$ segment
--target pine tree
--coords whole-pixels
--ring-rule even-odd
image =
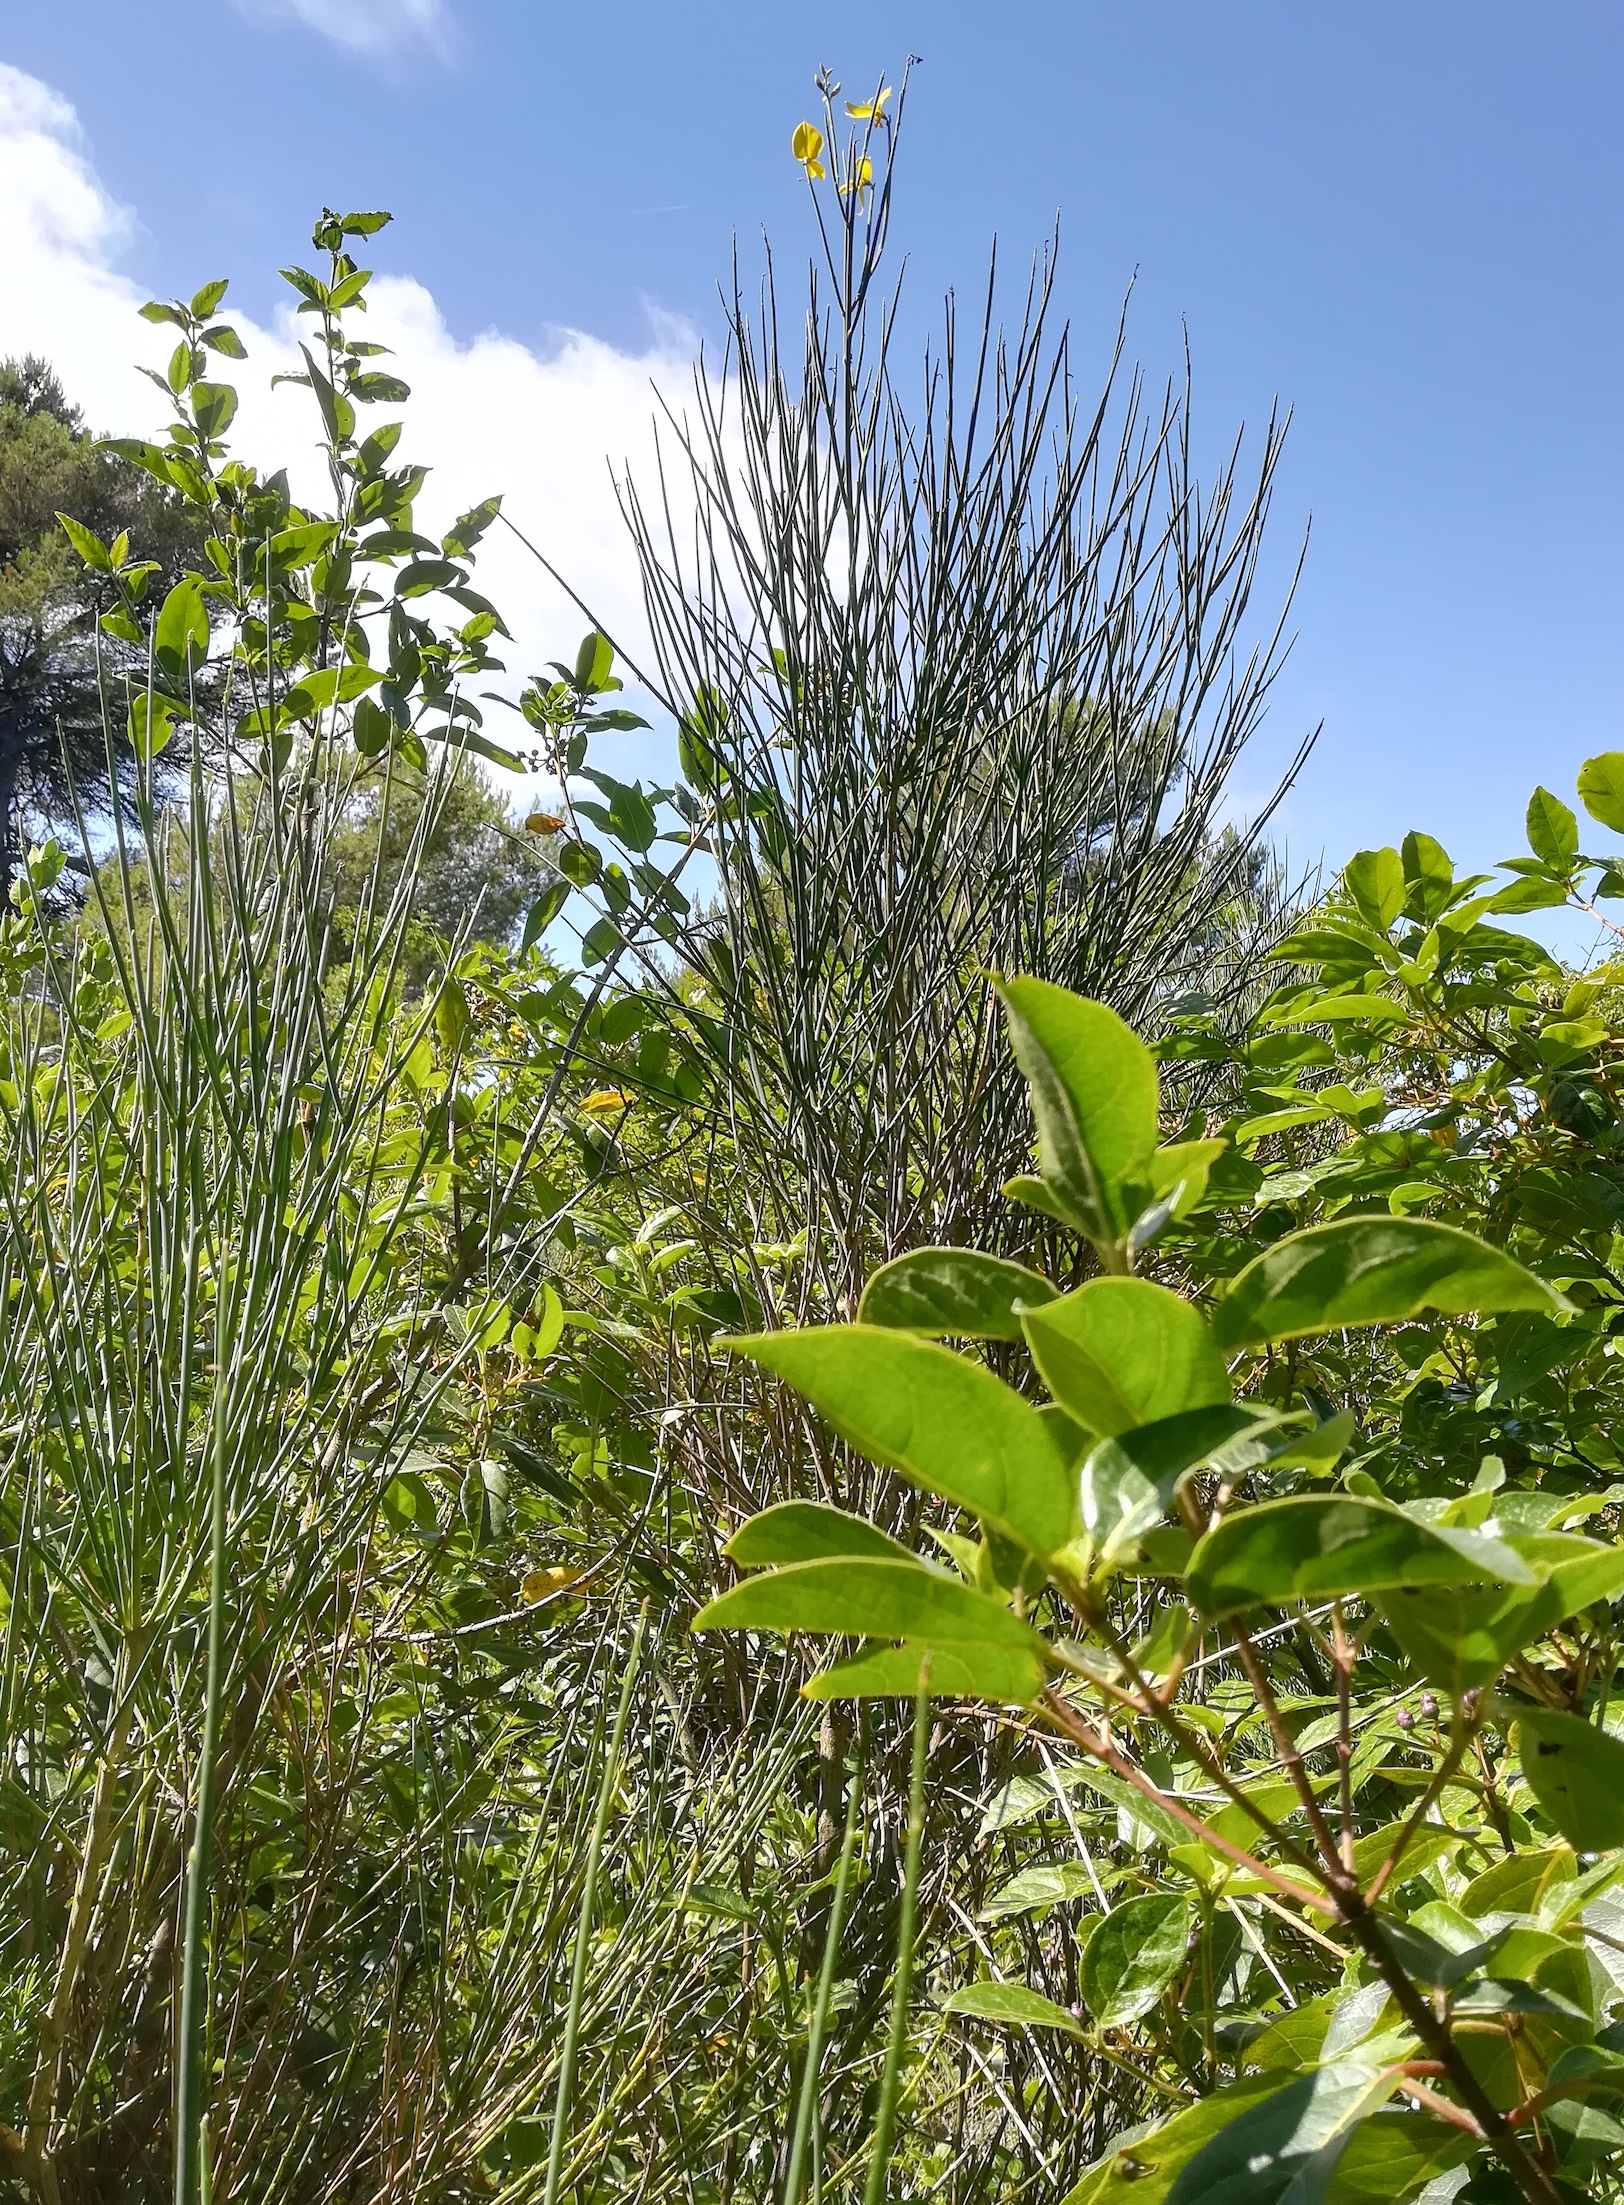
[[[158,485],[127,461],[101,448],[50,365],[33,355],[0,362],[0,899],[5,896],[26,844],[54,831],[62,837],[75,870],[86,871],[90,861],[70,827],[77,803],[88,815],[106,815],[114,803],[127,801],[123,756],[116,742],[110,759],[106,727],[117,729],[122,712],[103,709],[102,685],[131,651],[97,630],[102,604],[97,580],[75,555],[56,517],[64,511],[110,540],[126,530],[135,549],[161,567],[155,582],[173,579],[195,547],[195,525]]]

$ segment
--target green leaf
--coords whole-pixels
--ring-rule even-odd
[[[1566,904],[1568,892],[1564,885],[1535,876],[1516,880],[1489,899],[1487,909],[1496,914],[1518,914],[1540,909],[1555,908]]]
[[[446,559],[423,558],[414,560],[401,570],[396,582],[396,595],[402,598],[411,598],[432,592],[464,579],[463,569]]]
[[[1168,2121],[1122,2143],[1083,2176],[1063,2200],[1063,2205],[1162,2205],[1180,2171],[1217,2134],[1228,2127],[1239,2112],[1280,2090],[1280,2076],[1271,2073],[1252,2075],[1195,2101]]]
[[[816,1675],[802,1687],[802,1697],[815,1700],[886,1698],[917,1699],[925,1657],[929,1655],[928,1694],[933,1698],[972,1699],[1007,1705],[1031,1705],[1042,1690],[1045,1674],[1042,1660],[1030,1649],[1000,1646],[928,1647],[912,1643],[897,1647],[881,1647],[849,1658]]]
[[[448,556],[467,557],[498,515],[503,499],[498,495],[486,499],[457,518],[451,529],[442,540],[442,548]]]
[[[614,661],[613,647],[608,638],[594,629],[583,638],[578,650],[574,673],[575,688],[587,693],[597,693],[609,679]]]
[[[194,295],[190,303],[191,314],[199,320],[206,320],[216,312],[226,296],[230,279],[217,279],[202,286]]]
[[[1067,1788],[1084,1788],[1093,1792],[1149,1831],[1152,1836],[1168,1847],[1190,1843],[1191,1831],[1170,1812],[1145,1796],[1137,1787],[1118,1775],[1093,1763],[1084,1763],[1064,1771],[1063,1780]]]
[[[1302,1004],[1293,1004],[1267,1014],[1268,1023],[1279,1027],[1347,1021],[1371,1022],[1407,1020],[1412,1016],[1404,1004],[1384,996],[1354,992],[1326,995]]]
[[[1624,752],[1614,751],[1597,755],[1586,761],[1577,777],[1577,791],[1586,809],[1594,819],[1618,832],[1624,832]]]
[[[1596,1600],[1612,1600],[1624,1587],[1624,1549],[1561,1533],[1508,1536],[1505,1543],[1524,1560],[1540,1581],[1531,1587],[1434,1587],[1386,1593],[1376,1603],[1394,1635],[1428,1681],[1455,1695],[1493,1682],[1518,1650]]]
[[[1414,831],[1405,836],[1400,850],[1406,884],[1406,909],[1423,924],[1431,924],[1449,908],[1456,894],[1452,861],[1439,843],[1429,835]]]
[[[1057,1290],[1040,1274],[1016,1262],[961,1248],[924,1248],[894,1259],[871,1275],[858,1306],[858,1322],[928,1335],[1017,1340],[1022,1337],[1017,1303],[1033,1306],[1053,1300]]]
[[[1391,2098],[1399,2078],[1395,2065],[1350,2059],[1294,2076],[1268,2098],[1240,2112],[1186,2164],[1168,2192],[1168,2205],[1320,2205],[1336,2163],[1357,2129]]]
[[[203,331],[202,341],[205,346],[225,357],[240,360],[248,358],[247,350],[238,332],[230,326],[223,325]]]
[[[864,1324],[786,1331],[735,1340],[727,1344],[788,1380],[828,1417],[842,1437],[871,1459],[896,1468],[922,1489],[952,1500],[1041,1554],[1054,1552],[1071,1537],[1075,1505],[1073,1481],[1058,1445],[1037,1409],[983,1367],[912,1335]]]
[[[227,384],[198,380],[192,387],[191,393],[194,419],[199,432],[207,442],[222,437],[235,417],[238,401],[236,390]]]
[[[1526,831],[1530,848],[1535,856],[1555,873],[1566,876],[1572,869],[1578,853],[1578,829],[1576,817],[1569,807],[1543,786],[1538,786],[1530,798],[1526,812]]]
[[[1467,2159],[1475,2148],[1473,2139],[1456,2127],[1422,2113],[1385,2110],[1380,2119],[1365,2120],[1354,2132],[1336,2164],[1326,2196],[1326,2205],[1397,2205],[1404,2200],[1420,2200],[1432,2182]]]
[[[1402,912],[1406,890],[1404,867],[1398,850],[1385,846],[1381,849],[1359,851],[1348,861],[1343,874],[1343,884],[1365,922],[1385,935]]]
[[[129,708],[128,736],[132,751],[144,762],[150,762],[168,745],[175,731],[176,719],[174,708],[168,700],[149,691],[141,691],[133,697]]]
[[[1021,1318],[1025,1338],[1046,1385],[1068,1413],[1092,1431],[1108,1436],[1190,1410],[1229,1403],[1231,1389],[1223,1355],[1198,1310],[1168,1289],[1140,1279],[1099,1278]]]
[[[781,1566],[824,1557],[862,1555],[918,1563],[913,1553],[869,1522],[828,1505],[795,1499],[776,1505],[750,1519],[733,1534],[722,1551],[742,1568]]]
[[[979,1910],[978,1919],[985,1921],[997,1920],[1094,1895],[1095,1884],[1082,1860],[1065,1860],[1060,1862],[1039,1864],[1023,1870],[991,1896]]]
[[[380,370],[373,370],[352,375],[347,386],[348,394],[363,403],[402,404],[411,396],[409,385],[398,376]]]
[[[1205,1614],[1217,1620],[1256,1604],[1374,1593],[1409,1585],[1442,1585],[1496,1581],[1527,1585],[1533,1575],[1512,1548],[1477,1534],[1429,1526],[1386,1504],[1352,1496],[1310,1494],[1237,1510],[1199,1541],[1191,1557],[1187,1579],[1190,1596]]]
[[[1528,1309],[1550,1314],[1570,1308],[1564,1297],[1508,1257],[1457,1228],[1422,1219],[1363,1215],[1316,1226],[1275,1243],[1238,1273],[1214,1316],[1213,1333],[1226,1350],[1345,1327],[1397,1322],[1430,1308],[1449,1315]]]
[[[1188,1901],[1180,1896],[1152,1893],[1125,1902],[1099,1921],[1084,1952],[1079,1975],[1080,1993],[1100,2027],[1120,2027],[1138,2019],[1153,2007],[1183,1969],[1191,1930],[1191,1913]]]
[[[566,880],[553,881],[532,904],[526,918],[521,944],[521,954],[527,952],[541,937],[568,900],[570,885]]]
[[[166,673],[178,681],[195,672],[206,656],[209,644],[209,624],[198,577],[186,576],[168,592],[158,614],[154,632],[154,652]]]
[[[1053,2028],[1080,2038],[1084,2033],[1074,2015],[1048,1998],[1021,1985],[981,1981],[954,1990],[944,2002],[945,2012],[1012,2026]]]
[[[1036,979],[1020,978],[998,985],[1014,1053],[1029,1086],[1038,1133],[1042,1176],[1083,1229],[1105,1238],[1121,1237],[1131,1227],[1135,1207],[1128,1190],[1147,1181],[1158,1134],[1158,1086],[1155,1059],[1122,1020],[1105,1006]]]
[[[693,1630],[731,1628],[785,1633],[797,1631],[890,1639],[911,1638],[929,1647],[1004,1646],[1044,1657],[1044,1642],[1010,1610],[944,1572],[929,1570],[917,1563],[862,1557],[839,1557],[809,1561],[751,1577],[710,1602],[694,1617]]]
[[[75,551],[84,563],[94,571],[107,573],[112,572],[114,563],[107,548],[95,532],[64,513],[58,512],[56,517]]]
[[[1624,1742],[1579,1716],[1557,1710],[1516,1705],[1515,1712],[1519,1764],[1532,1792],[1557,1829],[1577,1851],[1600,1851],[1624,1845]]]

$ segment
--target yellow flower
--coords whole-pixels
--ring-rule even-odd
[[[582,1578],[584,1571],[560,1566],[549,1566],[532,1571],[524,1578],[521,1588],[521,1597],[526,1604],[535,1604],[566,1590]]]
[[[811,122],[802,121],[796,128],[792,140],[793,155],[804,167],[809,178],[823,178],[827,172],[820,158],[824,142],[822,134]]]
[[[851,173],[842,182],[839,188],[843,194],[869,187],[872,182],[872,164],[868,157],[864,156],[854,161]]]
[[[872,120],[883,123],[888,120],[883,110],[892,93],[892,87],[883,87],[873,100],[860,103],[846,102],[846,115],[856,120]]]

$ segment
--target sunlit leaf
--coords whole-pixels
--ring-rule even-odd
[[[1021,1318],[1026,1339],[1045,1383],[1067,1412],[1094,1432],[1110,1435],[1192,1410],[1229,1403],[1230,1385],[1223,1355],[1199,1312],[1180,1296],[1147,1280],[1108,1278],[1095,1280]]]
[[[730,1347],[785,1378],[817,1406],[851,1444],[872,1459],[900,1470],[922,1489],[957,1502],[1041,1553],[1051,1553],[1070,1538],[1076,1499],[1066,1461],[1038,1410],[984,1368],[917,1336],[866,1324],[788,1330],[729,1342]]]
[[[938,1336],[1014,1339],[1022,1337],[1017,1305],[1030,1307],[1053,1300],[1057,1290],[1040,1274],[1023,1265],[970,1250],[946,1247],[920,1249],[893,1260],[870,1276],[858,1308],[859,1322]]]
[[[1449,1315],[1531,1309],[1550,1314],[1570,1307],[1563,1296],[1508,1257],[1457,1228],[1422,1219],[1361,1215],[1316,1226],[1274,1243],[1237,1274],[1213,1318],[1213,1333],[1225,1350],[1345,1327],[1402,1321],[1430,1308]]]

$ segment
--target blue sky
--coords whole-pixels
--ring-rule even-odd
[[[136,218],[117,245],[117,269],[143,287],[172,291],[229,270],[250,313],[270,320],[276,264],[298,251],[317,202],[387,205],[398,218],[379,263],[419,279],[458,342],[496,327],[544,358],[573,329],[634,360],[673,342],[668,315],[710,332],[735,230],[749,246],[765,224],[783,261],[805,252],[807,216],[787,140],[825,60],[854,92],[918,52],[897,218],[920,315],[947,284],[976,288],[991,238],[1018,264],[1061,217],[1063,301],[1088,362],[1102,352],[1134,271],[1129,342],[1155,381],[1176,367],[1188,323],[1202,439],[1214,453],[1279,395],[1295,412],[1274,518],[1282,565],[1313,516],[1294,653],[1243,794],[1254,793],[1305,727],[1324,720],[1322,743],[1284,817],[1294,854],[1330,858],[1423,824],[1472,862],[1514,851],[1526,792],[1541,779],[1566,794],[1585,755],[1624,744],[1618,668],[1624,571],[1620,381],[1624,326],[1624,13],[1613,0],[1415,1],[1116,0],[753,5],[555,7],[528,0],[125,0],[19,7],[0,13],[0,58],[71,103],[99,185]]]

